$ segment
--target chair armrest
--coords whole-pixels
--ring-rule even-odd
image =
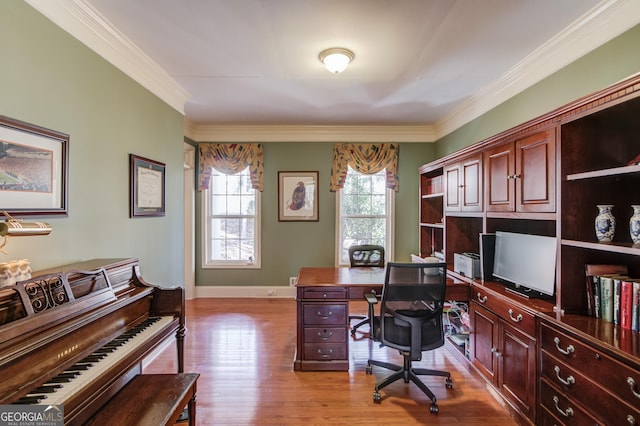
[[[372,293],[365,293],[365,298],[368,303],[373,305],[378,303],[378,298],[376,294]]]

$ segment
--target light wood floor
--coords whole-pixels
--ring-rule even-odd
[[[455,388],[447,390],[443,378],[425,377],[424,381],[438,397],[439,415],[433,415],[428,412],[429,400],[413,385],[399,381],[382,390],[382,404],[374,404],[372,398],[375,383],[389,374],[388,370],[375,367],[373,375],[366,375],[365,368],[368,357],[401,363],[401,356],[393,349],[380,347],[360,333],[350,341],[350,372],[293,372],[296,340],[296,301],[277,299],[198,299],[186,302],[187,333],[185,347],[185,372],[201,373],[197,386],[197,425],[333,425],[432,424],[491,425],[496,426],[517,424],[486,390],[484,383],[475,375],[470,373],[445,347],[426,353],[419,365],[428,368],[444,369],[451,372]],[[175,346],[171,345],[146,367],[145,373],[176,372]],[[350,311],[367,311],[364,305],[352,304]]]

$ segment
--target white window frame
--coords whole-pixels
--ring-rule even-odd
[[[210,260],[211,243],[210,214],[211,195],[209,189],[206,189],[201,192],[202,197],[201,202],[201,220],[202,230],[201,234],[202,240],[202,269],[261,269],[261,191],[255,190],[255,206],[256,206],[254,218],[255,223],[254,238],[254,245],[255,249],[253,262],[239,261],[230,261]]]
[[[385,251],[385,262],[393,261],[394,257],[395,225],[395,191],[387,188],[385,193],[386,197],[386,213],[385,211],[387,234],[386,232]],[[344,266],[349,266],[349,261],[340,259],[342,248],[342,241],[341,239],[343,223],[342,208],[342,189],[336,191],[336,222],[335,251],[335,265],[339,267]],[[347,175],[347,180],[349,175],[357,172],[349,168]]]

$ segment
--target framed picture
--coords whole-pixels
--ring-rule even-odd
[[[6,117],[0,115],[0,209],[14,216],[68,216],[68,165],[69,135]]]
[[[165,164],[138,156],[130,153],[130,217],[138,217],[161,216],[165,216]]]
[[[278,203],[279,221],[319,221],[317,192],[318,182],[318,171],[301,172],[283,171],[278,173]]]

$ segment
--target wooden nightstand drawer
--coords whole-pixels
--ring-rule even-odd
[[[347,298],[347,288],[327,287],[307,287],[303,289],[303,299],[306,300],[314,299],[325,300],[343,300]]]
[[[531,313],[516,305],[504,299],[498,297],[478,286],[473,286],[471,290],[473,300],[479,304],[485,307],[493,312],[509,323],[531,336],[535,336],[536,326],[535,316]]]
[[[328,361],[337,360],[344,360],[347,356],[347,346],[342,343],[304,343],[304,360],[324,360]]]
[[[305,327],[304,330],[304,341],[308,343],[342,343],[346,342],[347,332],[346,328],[342,327],[336,328]]]
[[[314,325],[326,326],[333,325],[347,326],[347,303],[337,304],[305,303],[303,307],[303,326]]]
[[[580,372],[589,377],[613,394],[619,397],[634,406],[640,405],[640,372],[603,353],[596,348],[587,346],[575,338],[543,323],[541,329],[541,345],[542,349],[565,363],[576,371]],[[636,419],[639,423],[640,419]]]

